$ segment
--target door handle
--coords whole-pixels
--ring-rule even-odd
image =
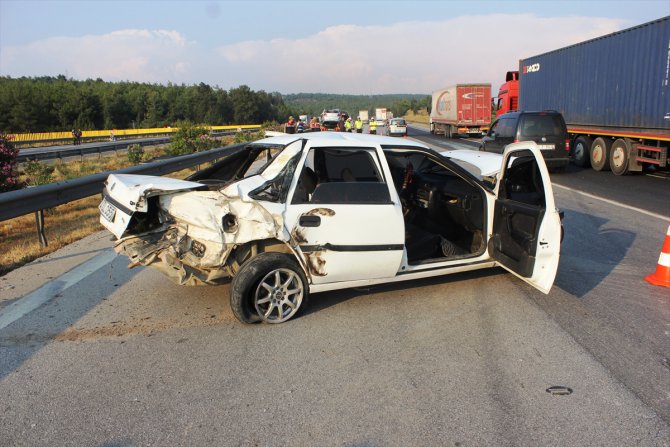
[[[320,226],[321,221],[320,216],[308,215],[304,215],[300,217],[299,221],[299,225],[303,227],[316,227]]]

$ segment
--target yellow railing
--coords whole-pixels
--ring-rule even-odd
[[[110,138],[112,131],[116,137],[139,135],[162,134],[167,134],[175,132],[178,128],[170,128],[125,129],[117,129],[82,131],[82,138]],[[51,132],[31,133],[9,134],[13,141],[17,142],[28,141],[37,141],[60,140],[72,138],[72,131],[63,131],[61,132]],[[227,130],[260,129],[261,125],[230,125],[226,126],[203,126],[213,130]]]

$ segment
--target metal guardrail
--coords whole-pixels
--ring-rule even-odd
[[[111,173],[140,174],[151,175],[163,175],[228,156],[240,151],[248,143],[241,143],[203,152],[186,155],[149,163],[142,164],[118,170],[100,173],[76,179],[23,189],[4,193],[0,193],[0,222],[16,217],[28,214],[101,193],[106,179]]]
[[[119,139],[125,139],[143,136],[161,136],[174,134],[179,129],[176,127],[166,127],[162,128],[121,129],[86,130],[82,132],[82,141],[95,141],[108,140],[111,135],[115,135]],[[50,132],[26,133],[19,133],[9,134],[9,136],[17,147],[32,143],[44,143],[60,141],[67,142],[71,142],[73,138],[71,132],[67,131],[54,131]],[[228,125],[203,126],[212,131],[232,131],[244,129],[260,129],[260,125],[250,124],[234,124]]]
[[[35,160],[39,161],[48,160],[60,159],[77,156],[81,157],[92,154],[100,154],[104,152],[108,152],[127,149],[128,146],[138,144],[141,146],[150,146],[170,143],[170,137],[153,138],[138,140],[132,140],[108,142],[96,144],[90,144],[74,146],[62,149],[60,148],[39,148],[40,150],[28,152],[20,151],[17,157],[17,162],[22,163],[31,160]]]
[[[22,163],[31,160],[36,160],[38,161],[60,159],[77,156],[82,156],[120,150],[124,150],[131,145],[138,144],[141,146],[151,146],[155,145],[166,144],[170,142],[171,137],[154,137],[154,138],[101,142],[97,144],[88,143],[84,145],[70,146],[65,148],[59,147],[56,148],[52,147],[30,148],[20,150],[17,158],[17,162]],[[237,131],[215,131],[210,134],[215,137],[230,135],[234,135]],[[243,132],[247,132],[255,129],[244,129]]]

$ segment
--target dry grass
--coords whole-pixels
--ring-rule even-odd
[[[103,229],[99,221],[99,212],[97,207],[100,202],[100,196],[93,196],[58,206],[44,211],[45,231],[48,247],[40,247],[34,213],[0,222],[0,276],[38,258]],[[125,154],[121,154],[69,163],[56,163],[52,181],[59,181],[122,168],[131,165]],[[146,148],[145,159],[162,155],[164,148]],[[193,168],[170,174],[173,178],[183,178],[194,171]]]
[[[408,110],[407,114],[404,117],[408,122],[413,123],[428,124],[430,116],[426,109],[421,109],[415,114],[412,110]]]
[[[48,247],[41,247],[38,241],[38,235],[34,213],[8,220],[1,223],[0,252],[2,256],[0,260],[0,276],[10,271],[86,236],[102,229],[102,227],[98,222],[99,215],[97,206],[100,201],[100,197],[90,197],[76,201],[68,203],[44,212],[45,232],[48,243]]]

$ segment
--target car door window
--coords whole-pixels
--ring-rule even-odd
[[[500,198],[511,200],[522,203],[541,207],[545,206],[544,188],[540,171],[535,159],[532,155],[513,158],[510,158],[505,175],[505,181],[501,185]]]
[[[500,121],[495,121],[491,127],[488,133],[488,136],[493,137],[497,135],[499,131]]]
[[[388,187],[384,180],[376,160],[376,153],[373,149],[353,148],[312,148],[308,154],[300,174],[291,203],[337,204],[386,204],[391,203]]]

